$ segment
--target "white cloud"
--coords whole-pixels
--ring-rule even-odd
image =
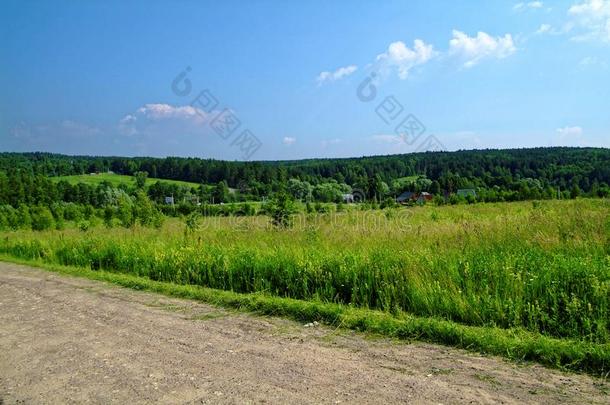
[[[406,79],[411,69],[419,65],[423,65],[430,60],[437,54],[434,50],[432,45],[427,44],[420,39],[415,39],[412,49],[407,47],[405,43],[401,41],[397,41],[390,44],[387,51],[377,56],[377,62],[381,63],[387,66],[397,68],[399,79]]]
[[[583,129],[579,126],[567,126],[565,127],[556,129],[556,141],[555,141],[558,146],[582,146],[590,144],[584,137],[584,133]]]
[[[118,126],[121,133],[129,136],[134,135],[137,133],[136,126],[135,128],[137,119],[134,115],[128,114],[119,121],[119,125]]]
[[[319,85],[328,82],[339,80],[352,74],[359,68],[355,65],[348,65],[350,66],[341,67],[332,72],[328,71],[324,71],[319,74],[316,79]]]
[[[470,37],[466,34],[458,30],[453,30],[453,38],[449,41],[450,46],[448,52],[439,52],[435,50],[432,44],[428,44],[420,39],[415,39],[411,48],[401,41],[391,42],[386,51],[376,56],[375,64],[369,64],[365,66],[366,69],[373,68],[383,77],[395,71],[400,79],[405,80],[414,68],[421,66],[440,55],[447,54],[461,58],[464,67],[472,67],[483,59],[489,58],[502,59],[514,53],[516,49],[512,35],[507,33],[502,37],[493,37],[484,32],[478,32],[476,37]],[[357,71],[356,64],[340,68],[333,72],[327,71],[321,72],[316,79],[319,85],[323,83],[338,80]],[[533,8],[542,7],[542,2],[530,2],[525,5]],[[543,24],[539,31],[544,32],[552,28],[548,25]]]
[[[552,29],[551,25],[547,24],[541,24],[539,28],[535,33],[538,34],[542,34],[549,33],[553,30]]]
[[[608,64],[607,62],[596,57],[587,56],[580,60],[579,65],[582,68],[596,67],[600,67],[604,69],[608,69]]]
[[[137,113],[149,119],[154,120],[175,119],[186,120],[199,123],[207,122],[208,114],[202,110],[189,106],[179,106],[175,107],[167,104],[146,104],[146,105],[138,109]]]
[[[575,138],[581,137],[583,135],[583,131],[581,127],[577,126],[573,126],[571,127],[567,126],[562,128],[558,128],[556,131],[560,138],[560,139]]]
[[[586,0],[582,2],[571,6],[568,11],[568,15],[579,16],[591,19],[595,19],[601,17],[607,17],[610,12],[610,3],[606,0]]]
[[[343,141],[339,138],[335,138],[333,139],[323,140],[321,143],[322,147],[325,148],[332,145],[336,145],[342,142]]]
[[[575,40],[600,40],[604,42],[610,42],[610,0],[584,0],[586,1],[572,5],[567,12],[570,19],[566,26],[568,31],[576,30],[577,33],[571,38]]]
[[[453,30],[453,37],[450,41],[450,45],[449,54],[461,58],[464,62],[464,66],[468,68],[474,66],[482,60],[490,58],[501,59],[505,58],[513,54],[516,50],[511,34],[506,34],[502,37],[493,37],[484,32],[478,32],[476,37],[470,37],[466,34],[457,30]]]
[[[125,135],[131,136],[140,133],[153,125],[158,125],[164,123],[174,124],[178,128],[182,128],[187,127],[191,129],[201,127],[208,122],[217,112],[208,113],[200,109],[190,106],[173,106],[166,104],[157,103],[155,104],[147,104],[139,108],[132,114],[125,115],[119,122],[118,127],[120,132]]]
[[[115,141],[117,145],[134,150],[137,154],[154,156],[181,155],[191,156],[221,150],[223,145],[227,146],[227,151],[238,153],[239,148],[230,148],[223,137],[213,135],[220,135],[214,128],[212,122],[221,112],[217,110],[207,112],[203,110],[189,105],[177,106],[161,103],[152,103],[144,105],[120,119],[116,126],[118,136]],[[233,138],[243,130],[245,126],[241,125],[233,129]]]
[[[580,66],[589,66],[593,65],[597,63],[597,59],[594,57],[584,57],[579,63]]]
[[[520,2],[514,5],[513,8],[514,11],[523,11],[527,9],[540,9],[544,6],[543,2],[539,1],[532,1],[530,2]]]
[[[296,138],[294,137],[284,137],[282,141],[283,144],[289,146],[293,145],[296,141]]]

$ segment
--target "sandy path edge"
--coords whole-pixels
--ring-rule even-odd
[[[322,327],[308,328],[288,320],[235,313],[201,303],[116,287],[105,283],[63,276],[30,267],[0,262],[0,403],[147,403],[155,401],[169,403],[406,403],[610,403],[609,384],[586,375],[569,374],[535,365],[517,365],[498,358],[478,356],[458,349],[422,343],[407,344],[385,339],[369,339],[364,335]]]

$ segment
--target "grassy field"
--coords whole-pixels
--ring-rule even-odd
[[[40,260],[48,264],[73,266],[175,285],[196,286],[279,299],[365,311],[367,315],[349,327],[402,336],[391,324],[415,316],[418,321],[406,336],[466,346],[456,336],[455,328],[490,328],[491,336],[474,331],[470,348],[510,356],[510,350],[530,342],[533,359],[553,358],[558,365],[607,373],[610,366],[610,203],[606,200],[576,200],[404,208],[376,211],[360,211],[298,216],[293,229],[281,230],[271,228],[267,217],[213,217],[204,219],[199,230],[185,238],[183,222],[169,219],[161,230],[95,228],[83,233],[75,229],[39,232],[23,231],[2,233],[0,253],[25,260]],[[315,312],[320,320],[327,321],[334,319],[323,312]]]
[[[72,184],[83,183],[91,185],[98,185],[104,182],[109,182],[112,186],[116,187],[122,184],[134,185],[134,181],[133,176],[122,175],[110,173],[100,173],[98,174],[89,174],[65,176],[50,177],[51,180],[58,181],[64,180]],[[148,178],[146,181],[146,185],[148,186],[158,181],[165,183],[174,184],[187,187],[198,187],[200,184],[182,181],[165,179]]]

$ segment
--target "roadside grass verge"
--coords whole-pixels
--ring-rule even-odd
[[[548,366],[573,371],[581,371],[599,377],[606,378],[610,372],[610,344],[591,343],[576,340],[552,338],[520,329],[503,329],[492,327],[469,326],[437,318],[427,317],[418,317],[402,313],[396,316],[391,313],[336,304],[276,297],[260,293],[243,294],[191,285],[184,285],[155,281],[145,278],[131,275],[77,267],[48,264],[40,260],[25,260],[2,254],[0,260],[39,267],[59,274],[106,282],[132,289],[153,292],[173,297],[197,300],[222,307],[271,316],[285,317],[300,322],[317,321],[328,325],[405,340],[415,340],[443,344],[481,353],[500,356],[515,361],[533,361]]]

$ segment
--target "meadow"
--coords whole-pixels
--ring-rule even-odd
[[[186,286],[199,286],[225,291],[339,306],[343,308],[369,310],[378,316],[400,319],[411,316],[448,322],[457,325],[515,331],[577,345],[598,351],[596,364],[578,364],[573,368],[607,372],[610,356],[610,202],[606,199],[579,199],[575,200],[477,204],[473,205],[405,207],[380,210],[359,210],[352,206],[341,212],[296,215],[292,229],[274,228],[265,216],[201,218],[198,227],[186,228],[183,220],[169,218],[160,230],[135,226],[131,229],[96,227],[83,231],[74,228],[37,232],[24,230],[3,232],[0,241],[0,254],[16,258],[133,276],[140,279]],[[575,359],[568,357],[557,361],[568,368]]]
[[[134,178],[133,176],[110,173],[100,173],[96,174],[88,174],[48,177],[55,182],[66,181],[71,184],[75,185],[79,183],[89,184],[87,185],[97,186],[105,182],[110,183],[113,187],[117,187],[121,185],[134,186]],[[190,188],[195,187],[195,188],[199,187],[199,184],[185,181],[165,179],[151,178],[146,178],[146,186],[149,186],[158,181],[162,183],[171,184]]]

